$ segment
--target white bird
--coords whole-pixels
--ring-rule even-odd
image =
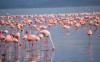
[[[41,35],[42,33],[44,37],[49,37],[52,45],[52,50],[55,50],[55,47],[53,41],[52,41],[50,32],[47,30],[44,30],[40,31]]]

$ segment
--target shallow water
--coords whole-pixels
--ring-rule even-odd
[[[20,47],[20,46],[16,48],[15,49],[13,44],[9,44],[11,45],[8,47],[4,47],[6,48],[2,47],[0,51],[1,52],[2,50],[2,54],[0,54],[0,58],[1,57],[6,61],[4,62],[8,62],[5,60],[10,60],[8,61],[13,62],[15,60],[16,60],[15,62],[29,62],[29,61],[31,62],[32,58],[34,60],[32,61],[41,62],[50,62],[52,59],[52,62],[100,62],[100,54],[99,56],[100,52],[100,46],[99,48],[100,42],[100,37],[96,36],[99,34],[100,34],[100,28],[99,26],[98,31],[92,33],[94,34],[90,37],[90,45],[88,45],[89,40],[87,34],[86,35],[87,31],[88,28],[86,27],[80,27],[80,29],[76,31],[74,27],[71,28],[68,34],[67,32],[66,34],[62,32],[62,27],[61,29],[59,25],[55,26],[57,27],[52,26],[50,30],[53,42],[54,42],[56,50],[55,48],[55,51],[52,51],[49,44],[49,51],[46,51],[44,46],[41,47],[36,45],[30,49],[28,48],[30,47],[28,47],[25,49],[24,47]],[[92,30],[96,29],[93,26]],[[27,45],[28,46],[28,42]]]
[[[59,24],[58,25],[55,25],[50,28],[51,36],[54,43],[55,47],[56,48],[55,51],[51,51],[51,48],[49,48],[49,51],[44,50],[45,49],[43,45],[40,49],[40,46],[35,45],[34,47],[31,48],[30,50],[28,47],[26,49],[24,47],[20,47],[18,46],[17,48],[14,48],[14,45],[13,44],[10,44],[10,47],[8,43],[8,47],[2,47],[2,48],[0,48],[0,60],[3,60],[4,62],[32,62],[32,59],[34,62],[51,62],[52,61],[52,62],[100,62],[100,55],[99,55],[100,54],[100,46],[99,46],[100,45],[100,37],[97,36],[98,34],[100,34],[100,27],[98,27],[98,30],[96,32],[94,32],[95,27],[92,27],[93,34],[91,35],[91,37],[90,37],[90,45],[88,43],[89,42],[89,39],[87,35],[87,30],[89,29],[87,27],[80,27],[79,30],[75,30],[75,28],[74,27],[71,27],[71,29],[70,29],[69,33],[64,33],[63,30],[59,25]],[[42,9],[42,11],[40,11],[41,8],[40,9],[27,9],[24,12],[20,12],[20,11],[23,11],[24,9],[13,9],[13,10],[12,9],[5,10],[3,9],[3,10],[0,10],[0,13],[1,15],[5,15],[6,13],[9,13],[9,14],[14,15],[14,14],[17,15],[17,14],[44,14],[44,13],[66,13],[67,12],[68,13],[69,12],[70,13],[70,12],[92,12],[92,11],[100,11],[99,9],[100,9],[100,8],[97,7],[89,7],[89,8],[91,8],[91,9],[87,9],[88,7],[85,7],[86,9],[83,8],[81,9],[81,7],[80,7],[77,9],[77,7],[75,8],[75,7],[68,9],[66,12],[67,7],[66,9],[64,8],[64,10],[60,10],[57,12],[57,11],[55,11],[54,12],[52,10],[49,10],[50,8],[49,9],[46,9],[44,8],[44,9]],[[5,27],[0,27],[0,29],[4,29]],[[81,9],[81,10],[78,11],[78,9]],[[11,32],[14,32],[14,31],[11,31]],[[21,39],[21,41],[24,41]],[[93,8],[95,8],[94,10]],[[82,9],[84,9],[83,11]],[[11,12],[10,10],[12,10]],[[15,12],[14,10],[16,10]],[[29,12],[27,10],[29,10]],[[36,10],[38,10],[37,12]],[[46,10],[45,12],[44,10]],[[71,9],[72,11],[70,11]],[[38,12],[39,10],[40,12]],[[50,44],[49,47],[50,47]],[[28,28],[26,27],[26,28]],[[28,43],[27,44],[28,45]],[[54,10],[54,9],[53,9]],[[74,10],[75,9],[75,10]],[[3,10],[4,10],[4,11]],[[18,10],[18,11],[17,10]],[[33,10],[34,10],[34,11]],[[82,10],[82,11],[81,10]],[[33,12],[32,12],[33,11]],[[2,59],[1,59],[2,58]]]
[[[58,29],[57,29],[56,33],[53,32],[52,35],[52,37],[56,47],[56,51],[53,62],[99,62],[100,61],[99,57],[100,59],[99,51],[100,53],[100,46],[99,48],[100,38],[96,36],[98,35],[96,34],[100,34],[100,31],[97,32],[93,32],[93,34],[90,38],[90,40],[91,44],[89,45],[88,46],[88,41],[89,41],[88,37],[86,33],[87,32],[87,28],[82,28],[77,31],[73,30],[75,29],[73,27],[70,31],[70,34],[66,35],[65,35],[59,31],[62,31]],[[57,33],[58,33],[60,34],[55,34]],[[100,30],[100,28],[98,29]]]

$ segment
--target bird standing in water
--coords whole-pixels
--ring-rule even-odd
[[[90,37],[92,34],[92,30],[90,28],[87,33],[89,37],[89,43],[88,43],[90,46]]]
[[[52,41],[50,32],[47,30],[43,30],[39,32],[41,33],[41,35],[42,33],[45,38],[49,37],[52,45],[52,50],[55,50],[55,47],[53,41]],[[45,41],[46,43],[46,40]]]

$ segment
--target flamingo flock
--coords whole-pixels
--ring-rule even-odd
[[[41,46],[45,45],[46,49],[47,52],[49,50],[48,45],[48,41],[51,42],[52,50],[53,52],[55,49],[55,47],[53,41],[51,37],[50,28],[53,28],[50,26],[58,25],[68,33],[73,25],[76,31],[77,30],[82,27],[88,27],[87,35],[90,37],[92,34],[92,27],[96,27],[95,28],[94,32],[98,31],[98,27],[100,27],[100,12],[86,12],[82,13],[73,13],[51,14],[44,14],[36,15],[38,14],[30,15],[8,15],[0,16],[0,47],[5,46],[10,46],[10,43],[13,43],[15,47],[15,48],[20,46],[24,48],[25,47],[26,49],[29,45],[29,48],[34,47],[35,44],[39,45],[37,46]],[[100,34],[98,34],[98,37],[100,37]],[[28,42],[28,45],[25,43]],[[45,44],[41,44],[41,42],[43,43]],[[19,41],[22,40],[24,41]],[[3,28],[4,27],[6,28]],[[44,41],[41,41],[42,40]]]

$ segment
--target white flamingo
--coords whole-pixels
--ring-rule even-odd
[[[52,50],[55,50],[55,47],[53,42],[51,36],[50,32],[47,30],[43,30],[39,32],[42,34],[43,34],[43,36],[41,35],[43,37],[49,37],[52,45]]]

